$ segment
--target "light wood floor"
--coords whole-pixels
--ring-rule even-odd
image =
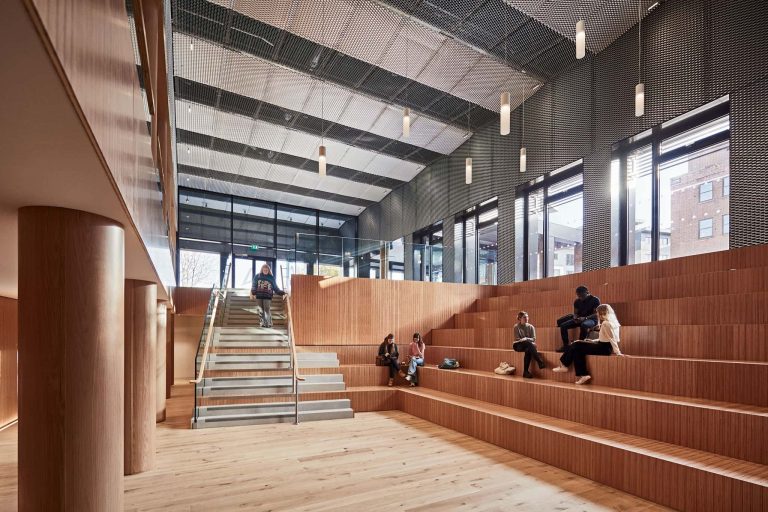
[[[313,511],[416,510],[595,511],[599,510],[652,511],[665,508],[400,412],[360,413],[353,419],[310,423],[190,430],[191,397],[189,387],[174,387],[174,398],[168,401],[168,422],[158,427],[156,470],[125,478],[125,505],[127,511],[154,511],[309,510]],[[0,433],[0,511],[16,511],[16,448],[17,426]]]

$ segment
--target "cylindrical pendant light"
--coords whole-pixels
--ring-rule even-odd
[[[326,176],[326,147],[322,144],[319,148],[319,158],[318,162],[319,166],[319,176]]]
[[[466,158],[465,163],[465,183],[468,184],[468,185],[472,183],[472,158]]]
[[[500,105],[500,135],[508,135],[510,132],[510,120],[511,116],[510,99],[510,92],[504,92],[501,94]]]
[[[527,158],[527,150],[525,147],[521,147],[520,150],[520,172],[522,173],[526,172]]]
[[[635,88],[635,116],[640,117],[644,115],[645,93],[644,83],[638,83]]]
[[[642,9],[641,5],[642,0],[638,0],[638,82],[635,88],[635,116],[640,117],[644,115],[645,95],[645,88],[642,79]]]
[[[402,132],[404,137],[410,137],[410,110],[407,106],[403,110],[403,117]]]
[[[581,59],[585,57],[585,23],[582,19],[576,23],[576,58]]]

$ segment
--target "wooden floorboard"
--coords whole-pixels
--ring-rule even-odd
[[[157,428],[157,466],[153,471],[125,478],[125,511],[293,510],[332,511],[363,510],[367,507],[383,510],[436,510],[603,511],[612,510],[651,511],[668,509],[401,412],[358,413],[354,419],[307,423],[296,426],[287,424],[190,430],[191,395],[189,386],[174,386],[174,397],[168,401],[168,421]],[[0,433],[0,511],[16,511],[16,448],[17,426]]]

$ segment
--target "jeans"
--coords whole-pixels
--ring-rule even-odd
[[[579,323],[574,320],[569,320],[560,326],[563,347],[569,345],[569,330],[578,327],[580,328],[579,339],[586,339],[590,329],[597,325],[596,320],[589,318],[579,324]]]
[[[512,347],[515,352],[524,352],[524,365],[523,367],[524,371],[528,371],[532,359],[536,361],[540,366],[544,366],[544,362],[537,350],[536,344],[528,340],[523,341],[518,341],[513,343]]]
[[[567,367],[573,364],[575,368],[575,372],[578,377],[589,375],[586,362],[586,355],[595,355],[608,356],[612,354],[613,350],[612,346],[610,342],[578,342],[570,345],[562,355],[560,360],[563,365]]]
[[[256,298],[257,305],[262,309],[261,318],[263,326],[264,327],[272,328],[271,305],[271,299],[260,299]]]
[[[409,375],[413,375],[415,374],[417,370],[417,366],[423,366],[424,364],[424,359],[420,357],[411,357],[408,369],[408,373]]]
[[[392,379],[394,378],[397,373],[398,375],[399,369],[399,363],[397,358],[390,358],[389,361],[389,378]]]

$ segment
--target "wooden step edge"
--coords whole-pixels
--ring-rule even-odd
[[[759,366],[759,367],[768,366],[768,362],[736,360],[728,360],[693,358],[667,357],[655,356],[647,356],[628,354],[624,355],[629,359],[681,361],[692,362],[698,362],[722,364],[746,365]],[[506,351],[512,353],[512,349],[498,348],[472,347],[445,345],[433,344],[427,346],[433,348],[460,350],[485,351]],[[551,350],[539,350],[539,354],[546,354],[559,359],[561,353]]]
[[[519,375],[504,376],[487,371],[462,368],[454,370],[440,370],[435,367],[427,366],[428,371],[437,371],[475,375],[485,378],[502,380],[504,381],[513,379],[522,383],[537,386],[543,386],[561,388],[584,393],[592,393],[644,400],[716,410],[737,414],[744,414],[768,418],[768,407],[763,407],[737,403],[662,394],[590,384],[589,386],[579,386],[573,383],[542,379],[526,379]]]
[[[721,476],[740,480],[764,487],[768,490],[768,466],[649,439],[590,426],[526,411],[507,407],[424,388],[399,388],[399,393],[407,393],[450,404],[462,408],[479,411],[521,423],[599,444],[607,445],[636,454],[690,467]]]

